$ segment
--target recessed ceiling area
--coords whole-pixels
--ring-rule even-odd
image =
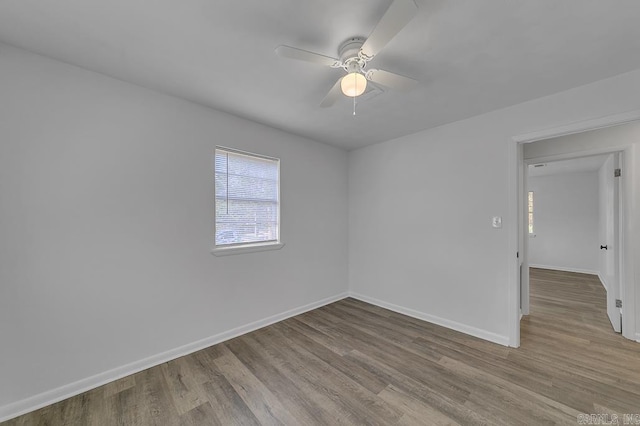
[[[352,99],[343,97],[330,108],[320,108],[319,104],[343,71],[304,62],[284,60],[273,54],[276,47],[284,44],[334,57],[341,43],[353,36],[367,37],[390,5],[392,0],[314,1],[303,2],[287,0],[204,1],[82,0],[7,0],[0,2],[0,41],[113,77],[205,105],[322,142],[349,149],[385,141],[578,86],[640,68],[640,2],[632,0],[603,1],[599,0],[477,1],[417,0],[417,14],[371,62],[371,66],[416,79],[421,84],[408,94],[387,90],[359,99],[356,116],[352,116]]]

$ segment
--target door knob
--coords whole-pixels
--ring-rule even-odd
[[[606,245],[600,245],[600,249],[602,250],[603,249],[608,250],[608,246]]]

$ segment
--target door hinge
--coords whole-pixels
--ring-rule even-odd
[[[618,299],[617,298],[615,302],[616,304],[616,308],[622,308],[622,300]]]
[[[519,250],[516,254],[516,257],[519,258]]]
[[[621,175],[621,170],[622,169],[618,168],[614,170],[614,177],[620,177]]]

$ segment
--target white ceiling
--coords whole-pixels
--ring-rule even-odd
[[[346,97],[327,110],[317,106],[340,75],[340,70],[275,57],[274,50],[281,43],[336,57],[338,44],[353,36],[368,36],[392,0],[240,0],[155,0],[1,0],[0,5],[0,41],[108,75],[203,104],[320,141],[351,149],[409,134],[640,68],[640,0],[565,0],[417,0],[418,14],[371,63],[372,68],[381,68],[420,80],[420,88],[408,94],[386,91],[359,104],[357,117],[351,115],[352,105]]]
[[[532,177],[571,173],[590,172],[598,171],[611,154],[604,155],[590,156],[585,157],[541,163],[530,164],[528,167],[528,176]],[[539,164],[543,165],[539,167],[534,167]]]

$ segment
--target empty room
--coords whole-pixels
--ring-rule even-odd
[[[0,421],[1,425],[222,425],[640,424],[640,189],[640,1],[530,0],[205,1],[3,0],[0,4]]]

